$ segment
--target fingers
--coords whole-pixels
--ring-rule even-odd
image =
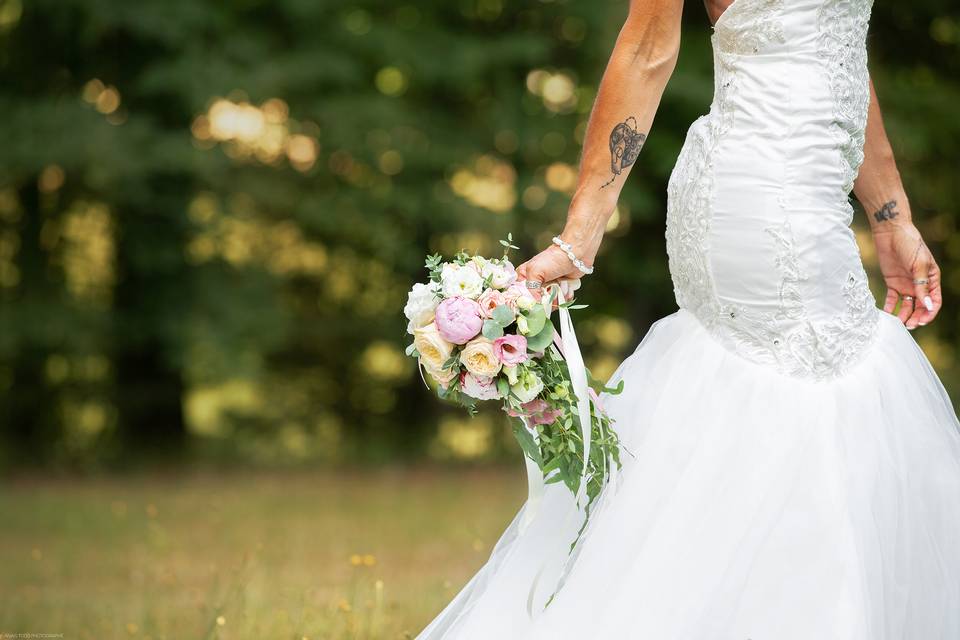
[[[527,273],[528,275],[528,266],[530,262],[529,260],[514,268],[517,275],[517,280],[521,281],[529,279]]]
[[[580,278],[576,278],[572,279],[565,279],[560,281],[559,284],[561,291],[566,299],[568,300],[573,298],[575,292],[580,288],[581,284]]]
[[[920,324],[927,324],[933,320],[938,314],[942,306],[941,272],[936,262],[932,262],[931,269],[928,278],[928,294],[931,300],[932,306],[932,310],[927,311],[926,315]]]
[[[928,312],[933,310],[932,300],[929,296],[929,277],[932,270],[932,257],[925,247],[914,264],[912,270],[915,289],[915,295],[918,302]]]
[[[901,298],[900,308],[896,316],[906,325],[908,320],[913,313],[915,308],[915,301],[913,296],[909,295],[906,295]]]
[[[913,311],[905,322],[905,326],[909,329],[912,330],[919,326],[923,326],[927,324],[927,316],[929,313],[925,308],[921,302],[915,302]]]
[[[926,246],[921,244],[918,250],[917,257],[911,268],[914,290],[914,295],[916,299],[915,311],[908,320],[906,324],[908,329],[913,329],[917,326],[923,326],[929,323],[935,317],[940,305],[935,303],[932,291],[936,289],[937,297],[940,298],[939,281],[939,270],[932,256]]]
[[[883,308],[885,312],[892,314],[899,300],[899,293],[895,290],[891,288],[888,288]]]

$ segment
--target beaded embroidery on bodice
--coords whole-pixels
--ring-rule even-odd
[[[754,362],[773,366],[784,374],[815,379],[833,378],[845,372],[866,350],[875,332],[878,314],[849,224],[853,216],[848,196],[861,162],[869,94],[865,41],[872,0],[735,0],[717,22],[714,33],[715,93],[710,113],[697,120],[691,127],[669,183],[666,240],[677,305],[695,314],[704,326],[727,347]]]

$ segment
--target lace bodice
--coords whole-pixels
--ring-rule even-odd
[[[865,352],[876,329],[877,311],[850,227],[852,212],[848,195],[861,162],[869,94],[865,39],[871,6],[870,0],[736,0],[719,19],[714,30],[715,92],[710,113],[693,123],[669,184],[667,246],[678,305],[693,312],[719,340],[742,356],[790,375],[819,379],[839,376]]]

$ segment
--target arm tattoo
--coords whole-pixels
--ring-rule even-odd
[[[638,131],[638,126],[635,118],[631,116],[614,127],[610,134],[609,144],[611,155],[611,170],[613,174],[610,180],[599,187],[602,189],[610,185],[621,172],[635,162],[646,138],[646,135]]]
[[[894,199],[883,204],[880,209],[873,214],[877,222],[881,222],[892,219],[899,215],[899,211],[896,210],[897,203]]]

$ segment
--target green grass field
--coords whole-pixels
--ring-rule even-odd
[[[484,562],[493,544],[522,501],[525,484],[519,470],[423,470],[362,472],[238,472],[80,479],[23,479],[7,483],[0,497],[0,559],[0,633],[52,633],[68,639],[136,638],[141,639],[394,639],[414,636]]]

